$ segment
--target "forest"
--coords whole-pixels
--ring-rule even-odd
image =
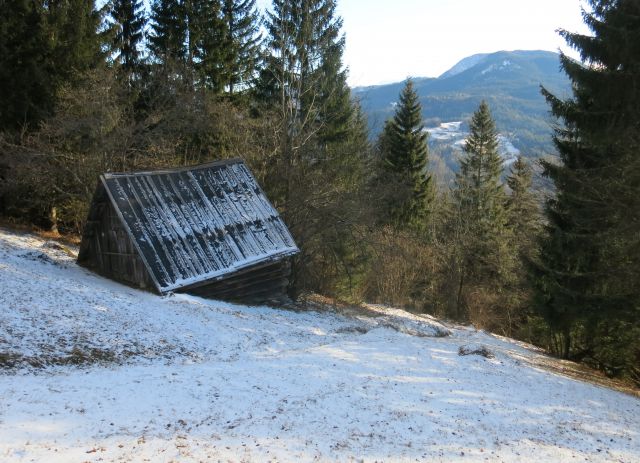
[[[486,101],[474,113],[458,171],[450,188],[438,185],[429,169],[429,152],[420,103],[411,80],[407,78],[394,114],[374,138],[356,98],[352,98],[343,61],[345,38],[334,0],[274,0],[267,11],[259,11],[254,0],[154,0],[147,9],[142,0],[16,0],[0,2],[0,212],[4,224],[21,224],[79,237],[97,179],[103,173],[195,164],[238,156],[246,161],[289,227],[301,251],[294,263],[290,293],[295,299],[314,292],[344,301],[381,303],[429,314],[535,344],[562,358],[583,362],[612,376],[640,384],[640,3],[633,0],[589,0],[585,20],[592,35],[559,32],[580,55],[581,62],[562,55],[560,64],[573,84],[573,96],[564,100],[541,88],[556,121],[553,141],[558,156],[533,165],[523,156],[505,172],[497,147],[498,130]],[[533,177],[539,169],[552,187],[543,196],[532,189]]]

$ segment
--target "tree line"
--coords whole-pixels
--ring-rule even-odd
[[[254,0],[153,0],[148,11],[141,0],[113,0],[96,4],[82,0],[17,0],[0,3],[0,207],[3,217],[71,233],[80,233],[99,173],[195,163],[238,156],[244,158],[289,226],[301,250],[294,264],[291,295],[318,292],[346,300],[388,303],[444,317],[542,345],[558,356],[586,362],[613,376],[623,376],[640,384],[640,180],[639,147],[640,6],[632,0],[590,0],[585,20],[593,35],[560,32],[581,55],[581,63],[562,55],[562,67],[573,82],[573,97],[562,99],[542,90],[558,120],[554,139],[559,159],[545,158],[540,167],[553,188],[543,197],[531,187],[536,166],[520,158],[506,170],[497,149],[497,130],[487,103],[482,102],[473,116],[454,182],[443,188],[430,170],[428,145],[419,98],[408,79],[394,113],[373,142],[358,103],[352,99],[342,58],[345,42],[335,0],[273,0],[269,11],[259,11]]]

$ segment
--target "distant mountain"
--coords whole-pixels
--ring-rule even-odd
[[[458,74],[463,72],[471,68],[486,58],[490,54],[485,53],[481,54],[475,54],[463,59],[446,72],[439,76],[440,79],[451,77]]]
[[[462,60],[438,78],[414,78],[414,86],[420,97],[425,123],[432,133],[444,127],[445,131],[451,128],[447,123],[462,122],[457,128],[463,135],[449,138],[453,143],[431,136],[433,146],[448,166],[455,170],[454,154],[456,142],[459,149],[470,117],[484,98],[490,106],[499,131],[503,135],[507,152],[514,153],[513,148],[528,157],[536,158],[555,152],[551,140],[551,118],[548,105],[540,93],[541,85],[563,98],[570,95],[570,81],[560,69],[559,54],[546,51],[501,51],[495,53],[473,55]],[[387,118],[392,116],[403,82],[385,85],[353,88],[353,94],[361,103],[374,133],[378,133]]]

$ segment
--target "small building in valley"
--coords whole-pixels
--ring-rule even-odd
[[[109,278],[137,287],[151,290],[161,294],[180,292],[211,298],[249,302],[265,302],[285,297],[291,271],[290,258],[299,251],[288,229],[244,163],[236,158],[192,167],[129,173],[109,173],[101,176],[94,195],[84,230],[78,258],[79,264]]]

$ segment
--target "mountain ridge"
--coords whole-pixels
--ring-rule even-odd
[[[430,129],[445,123],[462,121],[464,128],[482,100],[486,100],[492,111],[498,130],[526,157],[534,159],[554,154],[555,150],[552,141],[552,128],[553,120],[548,106],[540,91],[542,86],[561,97],[569,97],[571,88],[569,78],[561,71],[558,53],[541,50],[515,50],[476,54],[465,57],[437,78],[421,77],[412,79],[422,105],[425,124]],[[404,81],[390,84],[353,88],[353,95],[360,103],[368,119],[374,137],[381,129],[385,120],[392,116]],[[431,140],[432,146],[454,171],[456,163],[452,151],[454,147]]]

